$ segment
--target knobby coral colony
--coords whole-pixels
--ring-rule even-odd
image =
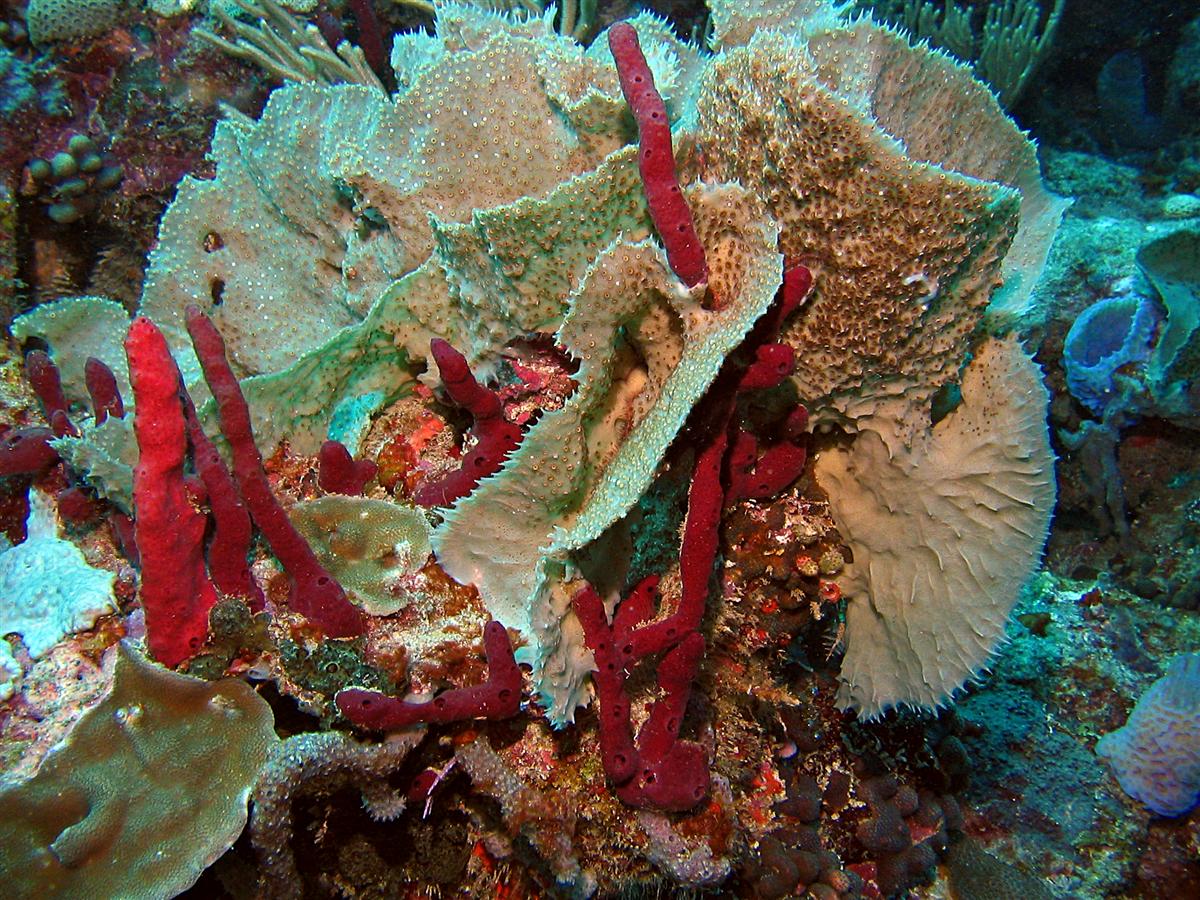
[[[489,878],[540,877],[494,868],[494,858],[533,851],[561,889],[582,895],[655,877],[698,888],[723,882],[740,853],[740,883],[755,896],[893,894],[922,877],[958,821],[952,798],[837,762],[848,723],[819,677],[805,702],[781,678],[845,616],[838,706],[870,720],[895,707],[939,708],[987,663],[1018,591],[1038,562],[1054,494],[1040,375],[1012,333],[1063,209],[1041,188],[1032,148],[983,87],[948,57],[816,0],[712,2],[713,54],[680,40],[650,14],[614,26],[587,51],[553,32],[548,18],[522,21],[455,5],[438,6],[438,35],[400,35],[392,57],[400,90],[307,84],[277,88],[258,122],[232,117],[213,136],[214,180],[185,179],[162,224],[140,313],[123,335],[133,416],[125,416],[118,360],[67,370],[67,335],[35,314],[17,328],[42,337],[65,368],[34,352],[27,368],[50,425],[7,435],[0,471],[39,473],[63,459],[103,497],[128,552],[138,558],[146,649],[161,665],[202,670],[226,634],[231,598],[253,614],[220,668],[236,673],[256,654],[279,655],[275,678],[308,709],[390,737],[381,744],[300,734],[279,744],[259,783],[252,830],[274,893],[299,894],[306,876],[292,851],[290,794],[357,785],[375,818],[393,818],[411,801],[433,809],[459,770],[500,806],[500,828],[478,846]],[[368,520],[367,485],[430,510],[434,562],[405,569],[388,548],[378,593],[403,598],[394,616],[371,615],[337,570],[358,545],[335,521],[321,559],[287,516],[291,496],[314,488],[281,473],[282,447],[319,456],[319,487],[348,496],[345,515]],[[549,725],[565,730],[594,695],[572,751],[562,732],[469,724],[525,716],[523,662]],[[412,372],[433,361],[450,415],[472,420],[460,453]],[[484,667],[452,647],[483,620]],[[822,803],[857,825],[842,839],[818,829]],[[284,573],[261,585],[270,564],[253,560],[256,528]],[[450,742],[418,751],[422,726],[449,726]],[[677,546],[670,497],[682,479],[687,502]],[[81,375],[95,416],[71,423]],[[400,795],[386,779],[429,764]],[[932,407],[957,382],[962,399],[934,417]],[[121,476],[121,445],[137,444],[136,465]],[[132,500],[132,532],[120,504],[122,477]],[[405,677],[426,696],[402,696]],[[218,425],[227,454],[208,437]]]

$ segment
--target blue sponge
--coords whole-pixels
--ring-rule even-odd
[[[1097,415],[1102,415],[1117,393],[1114,375],[1122,367],[1145,361],[1149,356],[1161,315],[1154,302],[1134,295],[1127,295],[1104,299],[1087,308],[1078,316],[1067,334],[1063,354],[1067,385],[1072,395]]]

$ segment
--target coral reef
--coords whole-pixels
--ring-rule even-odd
[[[1182,896],[1199,884],[1193,734],[1200,483],[1195,461],[1197,309],[1193,25],[1161,23],[1161,47],[1096,14],[1112,45],[1063,67],[1088,42],[1076,3],[863,3],[793,0],[660,4],[671,20],[614,2],[512,5],[221,0],[199,8],[168,0],[65,21],[72,4],[37,1],[0,23],[5,122],[0,151],[0,524],[9,544],[0,553],[0,787],[7,808],[4,868],[23,892],[229,895],[396,896],[596,897],[696,893],[743,897]],[[1095,102],[1064,116],[1065,86]],[[1143,134],[1111,134],[1114,109]]]

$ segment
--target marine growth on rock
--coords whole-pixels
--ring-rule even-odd
[[[419,832],[434,806],[476,836],[472,871],[495,875],[496,859],[538,858],[533,878],[577,897],[662,876],[685,889],[718,885],[749,846],[762,857],[742,867],[745,890],[763,898],[806,887],[821,897],[900,891],[924,874],[962,822],[952,796],[828,762],[829,735],[850,746],[852,725],[903,706],[936,711],[983,671],[1041,554],[1056,493],[1041,374],[1017,334],[1064,206],[1042,188],[1034,147],[964,64],[819,0],[713,0],[707,44],[684,41],[650,12],[615,25],[586,48],[554,28],[554,11],[526,17],[437,2],[435,30],[397,34],[390,59],[395,88],[315,81],[276,86],[256,118],[229,110],[212,135],[210,176],[185,176],[161,220],[136,318],[103,297],[66,298],[27,313],[12,332],[49,348],[41,371],[62,379],[60,407],[22,449],[92,498],[140,571],[138,614],[122,625],[163,667],[270,682],[307,723],[280,744],[222,726],[268,760],[255,793],[254,844],[279,896],[302,896],[315,878],[298,846],[315,832],[296,796],[327,804],[348,786],[361,792],[370,822]],[[787,676],[820,645],[841,669],[802,705]],[[228,848],[250,789],[239,781],[209,855]],[[160,701],[196,694],[191,681],[139,677]],[[821,807],[848,812],[843,843],[822,844]],[[123,650],[116,691],[151,666]],[[336,727],[386,734],[383,744],[324,733]],[[233,716],[250,702],[218,680]],[[192,856],[166,884],[187,886]],[[59,540],[43,526],[24,545]]]

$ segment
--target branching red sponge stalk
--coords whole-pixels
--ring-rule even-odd
[[[721,484],[721,473],[728,440],[727,428],[720,426],[701,449],[696,461],[689,493],[680,552],[681,595],[677,609],[665,618],[633,630],[629,637],[634,659],[639,660],[651,654],[666,652],[699,627],[704,614],[719,541],[720,518],[724,505],[724,494]]]
[[[368,460],[354,460],[348,449],[338,441],[328,439],[321,446],[318,457],[318,483],[321,489],[328,493],[338,493],[353,496],[361,495],[367,484],[377,473],[378,468],[375,462]]]
[[[116,418],[124,418],[124,408],[116,378],[110,368],[100,360],[90,356],[85,363],[85,384],[92,402],[96,425],[102,424],[110,415]]]
[[[443,724],[474,719],[503,719],[512,717],[519,711],[522,691],[522,676],[516,661],[507,631],[501,623],[493,619],[485,626],[483,640],[489,671],[487,680],[479,685],[448,690],[425,702],[409,702],[375,691],[358,688],[343,689],[337,693],[335,701],[339,709],[350,721],[361,727],[380,732],[400,730],[418,723]]]
[[[181,396],[196,473],[204,486],[214,530],[208,548],[208,563],[210,575],[216,588],[224,595],[244,598],[253,612],[261,611],[265,605],[263,593],[251,571],[248,560],[253,538],[251,519],[230,472],[213,444],[202,429],[190,396],[184,389]]]
[[[697,452],[680,550],[681,597],[675,611],[654,622],[657,577],[645,578],[617,607],[611,626],[597,592],[587,583],[573,596],[573,607],[584,631],[586,646],[593,651],[602,762],[619,798],[629,806],[676,811],[691,809],[707,795],[710,783],[706,753],[698,743],[679,740],[679,731],[706,642],[700,632],[719,544],[720,518],[725,505],[740,492],[782,488],[798,475],[803,465],[803,437],[808,413],[799,406],[788,417],[783,441],[759,455],[757,440],[734,426],[739,392],[777,386],[793,371],[794,359],[789,347],[776,343],[783,321],[802,302],[812,285],[811,273],[801,265],[786,271],[778,298],[723,369],[693,417]],[[645,657],[664,653],[657,672],[661,696],[655,700],[635,742],[632,735],[631,704],[625,690],[628,673]],[[723,473],[731,473],[732,484],[723,488]]]
[[[736,427],[727,458],[727,504],[746,499],[766,499],[786,489],[802,473],[807,457],[807,410],[800,404],[791,410],[784,423],[778,440],[764,449],[755,435]],[[783,322],[808,296],[813,281],[810,269],[800,264],[785,269],[781,288],[774,304],[757,324],[747,342],[747,347],[754,347],[754,357],[738,378],[735,394],[778,386],[793,372],[795,362],[792,347],[776,342]]]
[[[638,735],[639,764],[633,778],[617,788],[617,796],[628,805],[670,811],[685,811],[694,807],[708,795],[710,784],[707,754],[697,742],[679,740],[679,732],[690,697],[692,684],[705,648],[705,639],[695,630],[665,655],[657,670],[658,683],[662,696],[652,704],[649,714]]]
[[[635,775],[640,761],[633,739],[630,702],[625,691],[626,674],[636,662],[629,636],[635,618],[639,621],[653,614],[653,602],[659,580],[658,576],[649,576],[637,585],[618,607],[613,624],[609,626],[603,603],[593,587],[587,583],[573,596],[573,607],[584,630],[587,646],[592,650],[596,667],[594,681],[598,703],[597,710],[601,758],[608,778],[615,785],[624,784]]]
[[[436,338],[431,341],[431,354],[437,364],[442,381],[451,400],[468,411],[473,416],[473,424],[467,436],[475,443],[464,457],[460,467],[437,480],[417,487],[413,499],[417,504],[428,507],[447,506],[471,492],[481,479],[498,471],[505,459],[519,444],[522,434],[520,427],[505,420],[500,396],[479,384],[471,372],[465,358],[446,341]]]
[[[25,356],[26,375],[42,405],[45,416],[56,436],[61,437],[69,432],[68,404],[62,388],[59,370],[43,350],[33,350]]]
[[[164,337],[147,318],[138,318],[131,324],[125,343],[136,406],[134,429],[140,456],[133,475],[133,498],[135,513],[135,537],[141,562],[140,596],[145,615],[148,649],[153,657],[171,668],[196,655],[207,637],[209,612],[218,598],[205,572],[203,545],[206,517],[192,505],[184,474],[187,443],[177,369]]]
[[[37,475],[59,462],[59,455],[49,442],[57,436],[48,428],[35,426],[11,430],[0,436],[0,476],[21,475]]]
[[[657,577],[643,580],[619,606],[610,627],[600,598],[589,584],[573,596],[573,605],[595,659],[602,763],[621,800],[630,806],[678,811],[692,808],[707,795],[710,783],[706,754],[698,744],[677,739],[705,642],[699,631],[704,612],[717,549],[723,498],[720,477],[728,437],[724,419],[710,435],[697,458],[689,499],[680,556],[682,590],[678,608],[664,619],[646,624],[653,616]],[[657,672],[662,695],[652,706],[635,744],[632,737],[631,705],[625,691],[625,679],[634,665],[651,654],[665,654]]]
[[[186,309],[186,324],[206,380],[216,402],[222,431],[230,446],[233,474],[248,511],[293,583],[289,605],[331,637],[350,637],[362,634],[366,629],[365,615],[348,600],[340,584],[324,569],[307,543],[290,522],[285,511],[273,494],[254,440],[248,406],[226,357],[224,341],[213,323],[194,304]]]
[[[807,431],[808,415],[805,407],[798,405],[792,409],[785,421],[780,439],[763,449],[754,435],[739,428],[729,455],[727,504],[746,499],[765,499],[780,493],[799,477],[804,468],[807,457]]]
[[[686,286],[693,287],[709,280],[704,248],[699,239],[690,208],[682,193],[678,180],[669,123],[664,102],[655,85],[652,73],[641,49],[636,29],[623,21],[612,26],[608,33],[609,46],[615,61],[623,94],[638,125],[639,137],[639,168],[651,217],[665,248],[670,267]]]

